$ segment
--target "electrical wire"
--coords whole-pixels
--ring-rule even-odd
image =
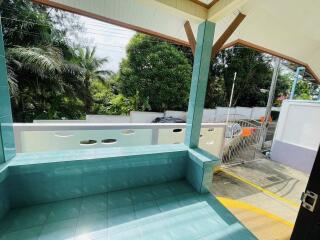
[[[92,28],[90,29],[89,27],[89,30],[85,30],[85,32],[97,35],[104,36],[107,34],[122,37],[130,37],[130,35],[126,35],[121,33],[119,33],[112,31],[107,30],[103,30],[104,32],[105,33],[96,32],[96,30],[98,31],[99,29]],[[1,16],[1,19],[5,19],[7,20],[19,22],[24,23],[28,23],[36,25],[44,26],[53,27],[53,25],[48,25],[34,22],[30,21],[22,20],[11,18],[9,18]],[[163,42],[168,42],[168,41],[160,39],[158,41],[155,37],[155,39],[150,40],[150,42],[158,42],[156,43]],[[120,30],[124,32],[126,30]],[[86,28],[88,27],[83,27]],[[94,31],[89,31],[92,30]],[[103,27],[102,25],[101,27]]]

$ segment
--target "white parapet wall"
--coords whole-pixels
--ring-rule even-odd
[[[119,123],[117,124],[95,123],[16,123],[13,126],[14,130],[16,149],[18,153],[55,151],[83,149],[108,148],[115,147],[143,146],[161,144],[179,144],[184,143],[186,123]],[[199,147],[220,158],[221,159],[224,145],[225,133],[226,124],[222,123],[202,123],[200,142]]]
[[[305,172],[310,174],[320,142],[320,102],[289,100],[283,102],[275,134],[271,152],[271,159]]]

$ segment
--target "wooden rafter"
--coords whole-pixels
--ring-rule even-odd
[[[209,4],[208,5],[209,10],[213,5],[217,3],[219,0],[211,0],[213,1]]]
[[[45,5],[51,7],[76,14],[77,14],[94,19],[111,24],[125,28],[130,29],[135,31],[153,36],[158,37],[165,40],[179,45],[187,46],[190,44],[187,42],[177,38],[154,31],[138,26],[130,24],[113,19],[96,14],[77,8],[71,7],[64,4],[49,0],[32,0],[32,2]]]
[[[234,32],[244,19],[247,16],[239,12],[239,14],[238,15],[229,26],[216,42],[213,47],[212,50],[212,58],[216,56],[225,43]]]
[[[192,51],[193,55],[195,55],[196,44],[196,40],[194,35],[189,21],[186,21],[184,25],[185,30],[189,43],[190,47]]]
[[[276,56],[283,59],[287,60],[300,65],[306,67],[307,71],[311,74],[316,81],[320,84],[320,79],[310,66],[310,65],[305,62],[302,61],[297,59],[283,54],[273,50],[263,47],[258,45],[241,39],[238,39],[236,40],[224,45],[221,49],[224,49],[232,47],[238,45],[247,47],[258,51],[263,53],[267,53],[271,55]]]

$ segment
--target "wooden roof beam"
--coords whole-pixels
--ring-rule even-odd
[[[216,2],[215,3],[208,11],[208,15],[207,19],[210,21],[215,22],[217,22],[226,16],[227,16],[240,9],[247,1],[248,0],[220,0]]]
[[[229,26],[216,42],[213,47],[212,50],[212,58],[214,58],[218,53],[223,46],[229,38],[234,32],[244,19],[245,19],[246,15],[239,13]]]
[[[263,53],[267,53],[273,56],[277,56],[278,57],[305,67],[306,67],[307,71],[311,74],[318,84],[320,84],[320,78],[307,63],[297,59],[283,54],[273,50],[269,49],[266,48],[241,39],[238,39],[236,40],[224,45],[221,49],[224,49],[232,47],[238,45],[247,47]]]
[[[193,55],[195,55],[196,44],[196,40],[194,35],[189,21],[186,21],[184,25],[185,30],[189,43],[190,47],[192,51]]]

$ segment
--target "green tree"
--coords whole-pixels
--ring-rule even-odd
[[[110,71],[106,70],[102,70],[103,65],[108,62],[108,58],[98,58],[96,55],[96,48],[91,49],[88,47],[84,48],[80,48],[75,51],[74,59],[73,62],[77,64],[81,68],[83,72],[83,86],[84,86],[82,94],[84,98],[85,104],[85,110],[87,114],[92,113],[93,100],[92,96],[90,92],[90,87],[91,83],[95,80],[99,80],[100,82],[105,83],[107,78],[111,73]]]
[[[90,91],[90,84],[94,79],[99,80],[104,82],[109,71],[99,69],[106,62],[105,58],[96,58],[94,49],[75,47],[68,36],[80,33],[82,29],[78,21],[76,16],[57,10],[53,10],[27,0],[4,0],[0,6],[0,10],[3,10],[2,19],[9,79],[12,101],[14,120],[23,122],[41,118],[42,119],[59,119],[63,118],[74,119],[84,118],[86,112],[90,112],[92,104],[92,99]]]
[[[267,56],[249,48],[240,47],[236,46],[236,47],[224,50],[220,52],[212,66],[211,73],[210,71],[209,85],[218,78],[223,78],[226,92],[224,104],[226,106],[230,98],[232,85],[235,71],[237,72],[237,76],[234,93],[233,106],[243,106],[247,107],[258,106],[264,106],[267,104],[268,94],[262,90],[265,89],[269,89],[272,76],[271,60]],[[207,98],[211,96],[207,91]],[[222,100],[217,103],[222,103]]]
[[[72,55],[72,48],[67,40],[65,28],[56,25],[54,15],[50,15],[46,7],[31,2],[26,0],[4,0],[0,6],[2,13],[2,20],[9,77],[9,82],[11,91],[14,120],[24,122],[39,118],[55,118],[68,117],[77,118],[81,116],[78,111],[74,116],[71,111],[63,111],[81,105],[77,96],[77,89],[79,85],[81,72],[79,67],[70,62]]]
[[[142,110],[163,111],[168,109],[177,110],[185,110],[187,107],[191,77],[192,68],[188,60],[180,50],[176,49],[173,45],[150,36],[142,34],[136,34],[131,40],[127,48],[127,58],[123,60],[120,66],[119,77],[120,90],[123,95],[128,98],[135,98],[137,110]]]

